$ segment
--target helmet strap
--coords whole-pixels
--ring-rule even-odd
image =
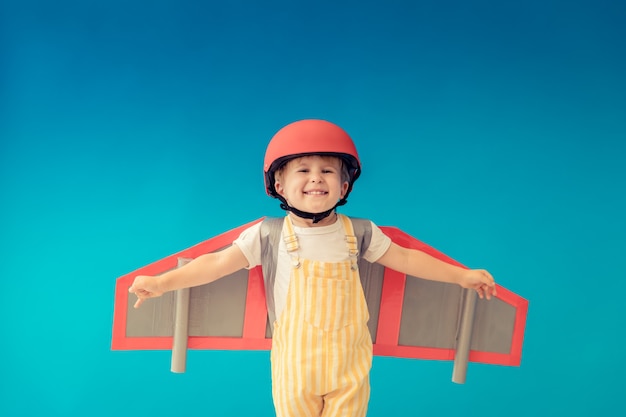
[[[311,219],[313,224],[315,224],[324,219],[334,212],[337,207],[343,205],[347,203],[347,199],[341,199],[335,206],[328,210],[320,213],[314,213],[302,211],[288,205],[284,199],[279,197],[282,202],[280,206],[282,210],[290,211],[299,217],[307,219]]]

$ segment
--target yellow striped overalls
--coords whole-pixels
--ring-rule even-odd
[[[362,417],[366,415],[370,389],[369,376],[372,360],[372,341],[367,325],[369,315],[359,276],[357,264],[358,248],[351,221],[347,216],[339,215],[345,231],[349,260],[341,262],[324,262],[299,258],[297,238],[290,219],[287,215],[283,227],[283,237],[292,260],[292,271],[285,308],[274,327],[271,357],[272,365],[272,388],[277,417],[340,417]]]

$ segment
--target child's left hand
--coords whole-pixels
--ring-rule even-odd
[[[459,283],[462,288],[475,289],[481,299],[484,298],[491,299],[491,297],[497,295],[496,286],[494,279],[488,271],[478,269],[474,270],[468,269],[461,275],[461,279]]]

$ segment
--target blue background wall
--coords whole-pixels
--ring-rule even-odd
[[[0,5],[0,316],[1,320],[0,415],[168,416],[175,412],[220,416],[272,416],[268,352],[191,351],[186,375],[169,373],[169,352],[110,351],[115,278],[144,265],[264,215],[281,215],[278,204],[264,195],[261,171],[264,148],[277,129],[299,118],[325,118],[341,125],[355,138],[363,163],[363,174],[343,212],[398,227],[469,266],[489,268],[500,284],[530,300],[522,366],[517,368],[470,364],[467,385],[450,383],[452,363],[375,358],[369,416],[437,415],[516,416],[541,415],[615,415],[626,412],[623,377],[626,318],[623,301],[626,189],[626,7],[619,1],[303,1],[5,1]]]

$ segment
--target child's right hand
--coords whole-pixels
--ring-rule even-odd
[[[139,298],[134,305],[134,308],[139,308],[142,303],[147,299],[161,296],[164,292],[159,289],[159,281],[158,277],[152,276],[145,276],[141,275],[136,277],[133,283],[129,289],[129,293],[133,293]]]

